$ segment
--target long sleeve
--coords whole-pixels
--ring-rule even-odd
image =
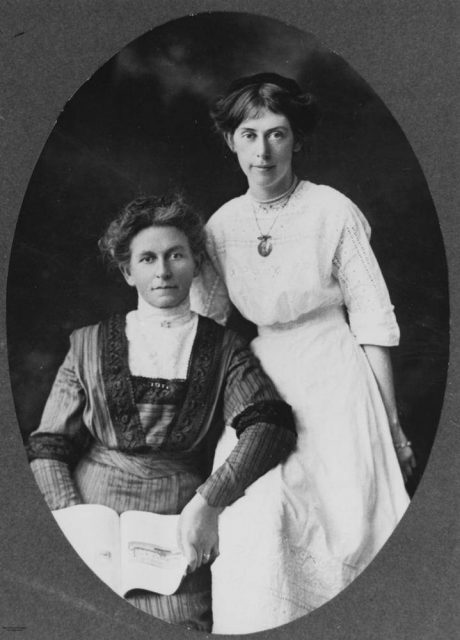
[[[345,222],[333,261],[334,274],[340,285],[348,313],[351,330],[360,344],[373,344],[383,346],[396,346],[399,342],[399,330],[387,288],[377,261],[369,243],[367,231],[362,221],[362,215],[356,207],[350,202],[346,214]]]
[[[273,384],[264,373],[256,357],[241,343],[233,356],[228,370],[224,396],[224,417],[227,424],[231,424],[236,431],[238,438],[238,442],[224,463],[197,490],[211,506],[225,506],[233,502],[243,494],[246,488],[261,476],[286,458],[294,448],[296,441],[294,421],[290,406],[281,400]]]
[[[77,504],[81,501],[71,477],[70,469],[78,460],[89,439],[89,434],[83,422],[82,417],[85,401],[85,395],[75,371],[72,348],[68,353],[58,372],[43,413],[39,428],[30,435],[26,449],[36,481],[50,509],[57,509]]]
[[[31,461],[30,466],[40,491],[50,509],[55,510],[79,504],[82,502],[81,498],[73,482],[68,464],[57,460],[40,458]]]

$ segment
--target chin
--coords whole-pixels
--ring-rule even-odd
[[[151,305],[159,309],[166,309],[178,307],[180,303],[176,301],[160,301],[155,304]]]
[[[167,299],[158,300],[155,306],[158,308],[162,308],[164,309],[169,308],[173,308],[178,307],[184,302],[184,298],[176,299],[178,298],[170,299],[166,298]]]

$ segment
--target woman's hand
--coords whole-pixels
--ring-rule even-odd
[[[222,509],[221,507],[211,507],[202,496],[197,493],[184,508],[180,516],[178,538],[179,545],[188,562],[189,572],[193,571],[202,565],[213,561],[219,554],[218,525],[218,516]]]
[[[411,442],[407,439],[398,418],[391,425],[391,429],[394,446],[405,484],[410,479],[416,466],[416,460],[413,451]]]
[[[416,461],[411,445],[408,441],[402,441],[405,446],[402,446],[396,442],[395,444],[395,448],[398,460],[403,476],[405,483],[410,479],[413,473],[416,466]]]

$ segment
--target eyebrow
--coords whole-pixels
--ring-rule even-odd
[[[283,125],[279,125],[266,130],[265,134],[266,133],[270,133],[273,131],[282,129],[283,130],[287,131],[288,127],[287,127]],[[243,131],[256,131],[256,129],[251,127],[240,127],[240,130]]]
[[[174,246],[167,249],[165,253],[170,253],[179,250],[184,250],[186,249],[185,245],[177,244],[179,245],[174,245]],[[157,255],[157,252],[154,251],[150,249],[147,249],[142,251],[137,255],[141,256],[148,255]]]

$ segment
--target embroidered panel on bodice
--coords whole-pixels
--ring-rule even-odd
[[[141,377],[131,375],[128,364],[128,345],[125,329],[125,316],[114,316],[102,325],[102,371],[108,407],[120,450],[127,452],[139,451],[151,446],[166,451],[184,451],[192,447],[201,430],[206,423],[220,361],[223,329],[206,318],[200,318],[192,351],[186,380]]]
[[[158,378],[149,378],[132,376],[131,381],[134,394],[134,398],[139,414],[141,425],[144,432],[146,445],[158,448],[164,444],[173,421],[176,417],[178,410],[185,400],[188,384],[186,380],[169,380]]]

